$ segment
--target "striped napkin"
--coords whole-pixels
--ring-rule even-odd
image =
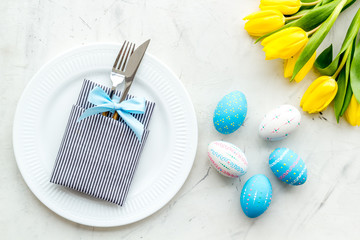
[[[104,89],[105,92],[110,93],[110,88],[105,87],[87,80],[84,80],[79,97],[75,105],[73,105],[70,115],[56,159],[50,182],[74,189],[87,194],[122,206],[125,200],[131,184],[144,145],[149,134],[148,125],[156,103],[146,101],[146,112],[143,114],[133,114],[133,116],[143,124],[145,129],[141,141],[139,141],[133,131],[121,120],[115,122],[111,117],[111,113],[107,118],[99,114],[90,116],[79,122],[76,121],[85,110],[94,105],[87,101],[88,94],[94,87],[99,86]],[[129,94],[126,99],[133,98]],[[120,92],[115,92],[116,95],[120,96]]]

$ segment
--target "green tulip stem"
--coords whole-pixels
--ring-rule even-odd
[[[338,68],[332,77],[334,79],[336,79],[344,66],[346,62],[350,52],[352,51],[352,43],[345,52],[341,62]]]
[[[315,33],[321,26],[321,23],[320,25],[308,32],[306,32],[307,34],[307,36],[309,36]]]
[[[298,15],[291,16],[289,17],[285,17],[285,21],[289,21],[298,19],[304,16],[306,14],[300,14]]]
[[[313,6],[321,2],[323,0],[317,0],[319,1],[309,2],[301,2],[301,6]]]

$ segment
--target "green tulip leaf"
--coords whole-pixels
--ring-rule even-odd
[[[343,11],[344,11],[354,3],[358,0],[353,0],[349,2],[348,2],[342,10]]]
[[[322,52],[317,58],[315,63],[314,64],[316,68],[324,68],[329,65],[330,65],[333,58],[333,48],[332,44]]]
[[[335,22],[340,13],[342,9],[345,5],[347,1],[345,0],[341,0],[341,1],[336,7],[330,16],[324,21],[320,27],[313,35],[309,40],[307,44],[302,52],[299,57],[295,65],[292,78],[291,80],[293,80],[296,75],[308,61],[314,53],[326,36]],[[319,8],[316,9],[320,9],[320,6]]]
[[[351,46],[350,56],[347,57],[345,68],[346,86],[346,91],[343,102],[341,110],[339,114],[339,116],[343,116],[349,104],[353,93],[352,90],[350,82],[350,72],[352,59],[354,54],[357,37],[355,37]]]
[[[356,45],[353,58],[351,63],[350,74],[350,81],[352,89],[353,92],[358,102],[360,102],[360,42]]]
[[[343,68],[338,77],[337,82],[338,86],[338,90],[334,100],[334,110],[337,122],[339,123],[339,119],[340,115],[344,102],[347,88],[348,82],[348,75],[346,75],[346,70],[347,69]]]
[[[351,88],[351,84],[348,84],[347,87],[346,93],[344,101],[341,112],[340,111],[340,116],[344,116],[343,115],[345,112],[350,103],[351,99],[353,93]]]
[[[334,0],[323,0],[322,2],[321,0],[321,5],[323,5],[333,1]],[[355,0],[355,1],[356,1],[357,0]]]
[[[324,52],[319,55],[314,64],[314,65],[319,72],[324,75],[328,75],[330,76],[334,74],[337,69],[339,65],[339,61],[342,55],[352,43],[355,38],[356,37],[360,27],[360,9],[359,9],[353,19],[350,25],[343,43],[340,51],[333,61],[331,63],[332,57],[332,51],[331,54],[331,58],[328,52],[328,48],[324,50]],[[321,55],[324,54],[324,56]]]

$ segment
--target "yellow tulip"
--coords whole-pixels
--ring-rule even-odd
[[[298,27],[288,27],[273,34],[267,37],[263,40],[261,44],[265,47],[263,49],[266,55],[266,59],[269,60],[277,58],[288,59],[297,54],[300,50],[304,48],[308,41],[308,34],[302,29]]]
[[[265,10],[274,9],[279,11],[285,15],[291,15],[295,13],[300,9],[301,5],[301,1],[299,0],[261,0],[260,2],[260,6],[259,6],[261,10]]]
[[[277,10],[265,10],[263,11],[258,11],[251,14],[245,17],[244,20],[248,20],[245,24],[245,29],[250,35],[255,36],[262,36],[280,28],[285,24],[285,18],[283,14]]]
[[[345,118],[348,122],[350,124],[353,126],[360,126],[360,105],[354,95],[352,95],[352,97],[348,107],[346,111],[345,112]]]
[[[302,81],[305,76],[306,76],[313,66],[314,63],[316,59],[316,51],[308,61],[296,75],[294,79],[297,83],[298,82]],[[299,51],[296,55],[286,60],[285,59],[284,72],[284,76],[285,78],[289,78],[292,77],[294,68],[297,61],[302,51]]]
[[[337,82],[330,76],[321,76],[312,83],[306,91],[303,96],[300,103],[300,107],[305,111],[309,113],[313,113],[322,111],[326,109],[326,108],[331,102],[335,98],[338,88]]]

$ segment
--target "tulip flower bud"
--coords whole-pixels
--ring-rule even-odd
[[[284,14],[285,15],[290,15],[294,14],[299,11],[299,10],[301,6],[301,1],[299,0],[261,0],[260,2],[260,6],[259,6],[261,10],[268,10],[270,9],[277,10]]]
[[[245,24],[245,29],[250,35],[255,36],[262,36],[280,28],[285,24],[285,18],[283,14],[277,10],[265,10],[263,11],[258,11],[251,14],[245,17],[244,20],[248,20]]]
[[[313,113],[322,111],[326,109],[326,108],[331,102],[335,98],[338,88],[337,82],[330,76],[321,76],[312,83],[306,91],[303,96],[300,103],[300,107],[305,111],[309,113]]]
[[[288,59],[297,54],[300,50],[304,48],[308,41],[309,40],[306,32],[302,29],[298,27],[288,27],[273,34],[267,37],[260,43],[264,46],[263,51],[265,51],[266,59],[269,60],[277,58]]]
[[[353,126],[360,126],[360,105],[354,95],[352,95],[349,105],[346,111],[345,112],[345,118],[348,122],[350,124]]]
[[[284,70],[284,76],[285,78],[289,78],[292,77],[294,68],[297,61],[302,51],[299,51],[296,55],[286,60],[285,59]],[[316,51],[311,58],[308,61],[296,75],[294,79],[297,83],[298,82],[302,81],[305,76],[306,76],[313,66],[314,63],[316,59]]]

